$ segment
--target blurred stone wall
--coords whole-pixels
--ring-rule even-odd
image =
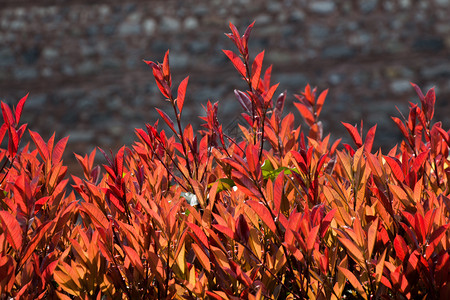
[[[30,91],[30,97],[22,117],[31,129],[39,131],[47,140],[54,131],[58,139],[70,134],[66,161],[73,162],[72,152],[88,153],[96,146],[115,149],[122,144],[130,145],[135,139],[134,128],[156,121],[155,105],[163,109],[170,108],[156,89],[151,70],[142,60],[162,61],[164,53],[168,48],[175,84],[190,74],[184,121],[199,126],[198,116],[203,114],[202,105],[208,100],[219,101],[220,117],[226,127],[232,128],[236,116],[242,111],[233,94],[234,89],[245,89],[245,85],[220,49],[235,49],[224,33],[229,31],[228,22],[233,22],[242,32],[252,21],[257,20],[249,43],[253,55],[266,48],[265,65],[273,64],[273,79],[280,82],[279,92],[288,91],[288,103],[307,83],[330,91],[322,114],[326,132],[331,132],[334,139],[346,134],[341,122],[359,123],[363,118],[366,129],[378,122],[376,146],[388,147],[399,141],[400,136],[389,116],[398,114],[396,106],[406,115],[408,111],[408,101],[418,101],[409,82],[415,82],[425,90],[436,85],[437,97],[436,118],[444,121],[445,128],[449,128],[450,96],[450,0],[364,0],[313,1],[297,0],[272,1],[268,0],[153,0],[149,1],[87,0],[2,0],[0,4],[0,99],[12,104]],[[286,110],[294,111],[293,106],[287,105]]]

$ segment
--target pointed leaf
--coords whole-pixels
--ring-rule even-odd
[[[200,263],[203,267],[208,273],[211,272],[211,266],[209,258],[197,244],[193,243],[192,245],[192,249],[193,249],[196,256]]]
[[[354,142],[358,148],[362,146],[362,139],[355,126],[352,125],[348,123],[342,122],[341,122],[345,127],[349,133]]]
[[[253,89],[253,90],[257,90],[261,76],[262,65],[264,56],[264,51],[263,51],[259,53],[255,58],[252,65],[251,78],[251,85]]]
[[[47,145],[42,138],[37,132],[32,132],[34,131],[29,130],[30,135],[37,148],[39,152],[39,153],[44,161],[48,161],[49,159],[49,153]]]
[[[306,248],[309,256],[312,252],[314,248],[314,246],[316,242],[318,233],[320,228],[320,224],[312,228],[308,235],[306,242]]]
[[[252,103],[250,99],[247,95],[247,94],[241,91],[235,89],[234,92],[239,102],[244,109],[247,113],[251,113],[252,111]]]
[[[273,220],[269,210],[262,203],[252,200],[245,201],[255,212],[260,218],[263,222],[272,232],[276,234],[276,226]]]
[[[369,228],[367,234],[368,255],[369,261],[371,258],[372,254],[376,240],[377,240],[377,235],[379,220],[378,216],[372,223]]]
[[[316,103],[316,114],[318,118],[320,114],[324,103],[327,95],[328,93],[328,89],[327,89],[323,91],[319,96]]]
[[[347,254],[355,260],[355,262],[356,262],[362,266],[366,265],[364,264],[365,260],[363,255],[361,251],[355,243],[354,243],[349,239],[345,237],[341,236],[338,237],[339,240],[344,246],[347,250]]]
[[[233,52],[229,50],[222,50],[229,59],[230,59],[234,66],[241,75],[242,76],[245,78],[246,78],[246,69],[244,64],[240,57],[238,56]]]
[[[203,246],[208,248],[209,246],[208,238],[201,228],[197,225],[193,223],[187,222],[188,227],[191,229],[196,238],[200,239],[199,240],[203,245]]]
[[[174,127],[174,123],[168,115],[163,111],[157,108],[155,108],[159,114],[170,128],[176,135],[177,133]]]
[[[8,126],[13,126],[14,128],[15,122],[14,117],[12,112],[10,108],[7,104],[2,101],[1,103],[1,107],[4,121]]]
[[[339,271],[344,274],[344,275],[350,283],[356,290],[364,299],[367,299],[367,295],[365,292],[363,287],[359,281],[353,273],[347,269],[342,267],[338,266]]]
[[[396,158],[394,157],[384,156],[384,158],[389,165],[389,166],[391,169],[392,173],[397,181],[401,183],[404,182],[405,178],[402,170],[400,161]]]
[[[374,125],[368,132],[366,136],[364,147],[365,151],[370,153],[372,149],[373,144],[376,130],[377,126],[378,125]]]
[[[295,107],[296,107],[305,121],[309,126],[311,126],[315,123],[315,119],[311,110],[311,109],[304,104],[302,103],[294,102]]]
[[[184,102],[185,100],[186,90],[189,78],[189,76],[182,81],[178,87],[177,102],[177,106],[180,114],[181,114],[183,107]]]
[[[0,219],[2,223],[3,227],[3,232],[7,233],[6,234],[6,238],[9,243],[13,248],[15,250],[19,252],[22,246],[22,237],[23,235],[22,230],[19,223],[16,218],[7,211],[0,211]]]
[[[136,268],[141,275],[144,275],[144,268],[140,257],[138,253],[132,248],[128,246],[124,245],[123,245],[122,249],[124,250],[127,256],[130,260],[133,266],[136,267]]]
[[[16,124],[18,124],[20,120],[23,108],[26,101],[29,95],[29,93],[27,93],[19,102],[15,110],[15,118]]]
[[[69,137],[68,136],[58,141],[58,142],[55,146],[52,153],[52,164],[54,165],[58,163],[61,159],[63,155],[64,151],[68,141]]]
[[[399,261],[404,261],[407,255],[409,255],[409,250],[407,245],[404,239],[399,235],[397,235],[394,240],[394,247],[396,256],[401,260]]]

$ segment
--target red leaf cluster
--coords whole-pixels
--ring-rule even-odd
[[[340,145],[340,139],[331,143],[329,135],[324,137],[320,117],[327,93],[307,86],[294,103],[310,131],[306,138],[293,113],[282,115],[287,93],[274,97],[278,84],[271,85],[272,68],[263,69],[264,50],[252,59],[247,45],[253,24],[241,36],[235,26],[230,24],[231,33],[227,34],[238,51],[223,50],[247,85],[245,91],[234,90],[248,126],[240,126],[242,137],[237,139],[225,135],[218,120],[219,104],[207,102],[202,131],[194,132],[191,125],[182,126],[181,115],[187,95],[188,76],[178,85],[175,99],[167,51],[162,64],[146,61],[152,69],[157,86],[172,108],[172,113],[156,109],[171,133],[158,129],[158,122],[136,130],[138,141],[109,154],[99,148],[107,162],[101,167],[95,163],[95,150],[87,156],[75,155],[82,168],[84,178],[73,176],[72,192],[68,187],[67,170],[61,159],[69,137],[56,141],[54,135],[46,141],[36,132],[30,130],[31,143],[19,148],[26,126],[19,123],[26,96],[13,109],[1,102],[3,124],[0,128],[1,140],[8,133],[7,149],[0,149],[1,168],[0,173],[0,298],[65,299],[266,299],[450,299],[450,192],[449,131],[443,130],[441,122],[433,123],[435,93],[433,89],[425,95],[413,84],[421,105],[411,103],[408,117],[392,118],[405,138],[400,146],[395,145],[387,154],[372,151],[377,126],[371,127],[363,139],[363,128],[343,123],[355,145]]]

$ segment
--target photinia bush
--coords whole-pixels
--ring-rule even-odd
[[[233,91],[243,108],[242,116],[248,125],[239,125],[243,136],[237,140],[227,136],[218,120],[219,103],[206,103],[203,128],[196,133],[191,125],[182,126],[181,118],[186,97],[188,77],[176,86],[172,82],[168,51],[161,62],[145,61],[152,70],[157,86],[172,109],[171,113],[157,109],[168,131],[158,129],[158,122],[135,131],[138,139],[130,148],[124,146],[116,153],[99,150],[105,157],[104,169],[94,163],[95,150],[88,155],[75,155],[83,170],[84,179],[72,175],[73,193],[68,188],[67,167],[63,165],[62,157],[68,138],[56,141],[54,135],[46,142],[37,132],[28,130],[32,143],[19,147],[27,125],[20,125],[20,117],[27,97],[22,98],[15,109],[1,102],[4,124],[0,128],[0,140],[8,136],[7,149],[0,149],[1,169],[0,174],[0,298],[5,299],[15,298],[108,299],[339,299],[343,298],[384,299],[450,299],[450,177],[449,158],[450,132],[443,129],[440,122],[433,122],[435,95],[433,88],[424,95],[418,86],[413,85],[421,104],[411,103],[408,117],[392,117],[405,139],[395,146],[386,154],[372,151],[376,125],[363,137],[361,128],[343,122],[354,143],[341,145],[324,135],[320,115],[328,92],[306,86],[293,102],[307,126],[305,131],[295,124],[294,113],[282,114],[287,92],[276,95],[278,84],[271,84],[272,67],[263,68],[264,51],[251,58],[247,44],[254,23],[241,36],[235,26],[230,24],[231,33],[227,34],[238,51],[223,50],[246,84],[246,89]]]

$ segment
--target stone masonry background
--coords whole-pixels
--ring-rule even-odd
[[[288,90],[287,103],[295,101],[293,94],[298,93],[309,83],[321,90],[330,88],[323,111],[324,133],[332,133],[332,139],[348,135],[340,122],[359,123],[363,118],[366,130],[378,123],[375,145],[387,150],[401,139],[400,134],[389,116],[400,116],[395,107],[407,116],[409,101],[419,101],[409,82],[416,82],[424,91],[436,85],[437,99],[436,119],[444,122],[444,128],[449,129],[450,95],[450,0],[364,0],[271,1],[267,0],[137,0],[133,1],[103,0],[0,0],[0,99],[13,105],[29,91],[30,95],[23,114],[23,121],[29,123],[29,128],[40,133],[47,140],[54,131],[58,139],[70,135],[65,161],[70,165],[75,163],[73,152],[85,155],[98,146],[106,150],[135,142],[134,128],[141,128],[157,119],[156,106],[170,112],[169,105],[158,91],[150,69],[142,60],[162,61],[165,50],[170,49],[170,59],[175,85],[190,74],[186,105],[183,115],[184,121],[193,123],[198,129],[206,100],[219,101],[219,116],[227,130],[232,131],[242,110],[233,93],[234,89],[245,89],[245,85],[221,50],[235,48],[223,32],[229,32],[228,23],[233,22],[242,32],[252,21],[256,22],[250,41],[252,57],[266,48],[264,68],[273,63],[273,80],[281,83],[277,93]],[[289,103],[284,111],[293,111],[299,122],[301,116]]]

